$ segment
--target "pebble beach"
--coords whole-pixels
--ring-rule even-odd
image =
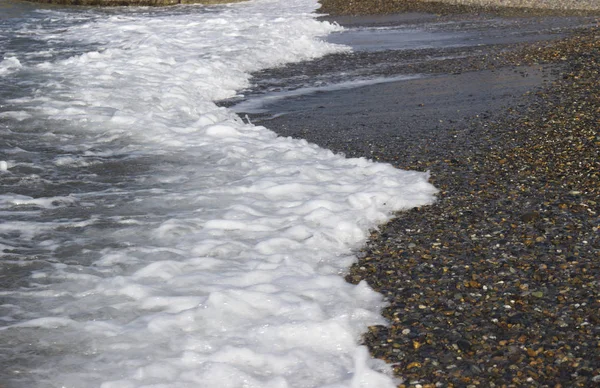
[[[392,163],[400,168],[432,171],[431,182],[441,190],[437,204],[397,214],[396,218],[376,231],[346,278],[351,284],[365,280],[376,290],[384,294],[389,304],[383,313],[390,325],[371,327],[363,340],[374,356],[386,360],[403,383],[399,387],[600,387],[600,30],[596,27],[581,29],[561,40],[521,46],[517,49],[483,55],[475,65],[473,61],[454,61],[452,71],[460,73],[525,66],[551,66],[555,75],[550,83],[515,98],[507,107],[471,117],[438,133],[435,137],[413,137],[397,148],[384,141],[370,145],[368,156],[358,140],[344,145],[338,151]],[[489,1],[474,5],[421,2],[343,2],[323,0],[323,11],[332,14],[359,14],[409,12],[453,13],[470,12],[495,12],[500,15],[572,14],[571,4],[555,1],[551,10],[488,8]]]

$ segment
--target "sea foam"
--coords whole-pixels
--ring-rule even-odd
[[[231,97],[249,84],[251,71],[347,50],[318,39],[340,27],[315,20],[313,0],[259,1],[209,8],[191,6],[162,9],[38,11],[50,27],[46,36],[32,26],[20,29],[56,51],[69,50],[51,60],[24,62],[12,71],[18,81],[34,75],[36,91],[8,101],[7,112],[25,112],[0,116],[25,134],[30,125],[42,128],[30,142],[40,141],[39,156],[50,146],[60,154],[43,163],[16,150],[1,177],[32,193],[0,196],[0,209],[8,221],[1,226],[3,254],[11,265],[26,267],[29,273],[17,285],[1,290],[3,318],[0,339],[8,350],[0,359],[7,368],[1,378],[18,387],[331,387],[394,387],[385,363],[371,359],[359,339],[369,325],[385,323],[379,313],[385,301],[364,282],[352,286],[341,277],[355,259],[354,253],[366,240],[369,230],[389,219],[392,212],[432,203],[436,191],[425,173],[404,171],[363,159],[349,159],[302,140],[279,137],[267,128],[242,122],[232,111],[215,106],[215,100]]]

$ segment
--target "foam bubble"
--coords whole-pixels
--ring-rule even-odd
[[[0,63],[0,76],[5,76],[22,68],[21,62],[20,62],[18,58],[14,57],[4,57],[4,58]]]

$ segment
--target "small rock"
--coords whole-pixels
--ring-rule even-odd
[[[526,223],[530,223],[535,221],[540,218],[540,214],[537,212],[533,211],[524,214],[521,216],[521,220]]]
[[[535,291],[531,293],[531,295],[537,298],[542,298],[544,294],[542,291]]]
[[[472,346],[470,342],[466,340],[462,339],[457,341],[457,345],[460,350],[464,352],[467,352],[471,350],[472,348]]]

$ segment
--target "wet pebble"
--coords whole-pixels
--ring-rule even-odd
[[[600,199],[600,46],[600,29],[588,28],[560,41],[522,47],[517,50],[497,54],[498,62],[556,64],[560,75],[547,87],[531,93],[500,112],[490,112],[486,118],[474,117],[451,133],[439,133],[432,148],[428,138],[415,138],[401,150],[384,143],[374,155],[379,160],[393,163],[404,169],[431,170],[433,183],[442,191],[435,205],[397,214],[395,218],[372,235],[358,264],[352,268],[347,278],[351,283],[366,279],[374,289],[384,293],[389,303],[384,313],[390,324],[364,336],[364,340],[374,355],[390,362],[408,387],[413,380],[424,386],[459,387],[589,387],[600,382]],[[412,155],[405,150],[421,150]],[[397,164],[402,159],[412,162]]]

